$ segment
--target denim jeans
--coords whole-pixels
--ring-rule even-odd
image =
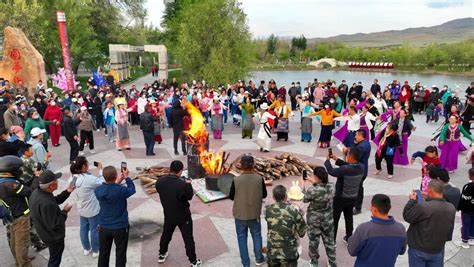
[[[264,261],[264,257],[261,251],[262,247],[261,223],[260,219],[247,220],[243,220],[235,219],[236,231],[237,235],[241,261],[244,267],[250,267],[250,258],[249,258],[247,242],[248,230],[250,230],[253,242],[254,252],[256,258],[256,262],[260,262]]]
[[[470,239],[474,239],[474,215],[463,211],[461,211],[462,226],[461,231],[461,237],[463,242],[468,242],[469,240]]]
[[[84,250],[91,250],[96,253],[99,252],[99,246],[98,223],[98,215],[96,215],[96,216],[88,218],[80,216],[80,237],[82,245]],[[90,233],[90,239],[89,236],[89,231]]]
[[[411,267],[443,267],[444,263],[444,249],[440,252],[435,254],[427,253],[416,249],[410,248],[408,249],[409,265]]]
[[[115,140],[115,127],[112,123],[112,125],[107,124],[106,126],[109,143],[110,142],[114,140]]]

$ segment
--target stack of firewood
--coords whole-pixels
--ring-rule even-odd
[[[282,154],[273,158],[267,157],[256,157],[254,171],[258,174],[265,178],[267,184],[271,184],[271,181],[281,179],[285,177],[292,176],[298,176],[302,175],[304,169],[308,171],[308,172],[312,172],[316,165],[309,163],[305,162],[296,156],[289,153],[282,153]],[[234,167],[234,171],[240,172],[240,158],[237,158],[232,164]]]
[[[155,186],[156,183],[159,178],[160,177],[169,174],[169,168],[167,167],[154,166],[150,167],[136,169],[140,172],[132,179],[139,179],[141,182],[143,186],[145,192],[149,194],[152,194],[157,192]]]

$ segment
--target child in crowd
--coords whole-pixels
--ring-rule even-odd
[[[434,120],[434,118],[435,106],[433,102],[431,102],[431,104],[430,102],[426,108],[426,123],[428,123]]]
[[[470,182],[463,186],[459,203],[457,209],[461,211],[461,218],[462,222],[461,235],[462,242],[457,244],[463,248],[469,248],[469,246],[474,246],[474,168],[469,169],[469,176]]]
[[[425,148],[424,152],[420,151],[415,152],[412,156],[411,161],[412,165],[417,157],[423,158],[422,159],[422,173],[421,188],[422,192],[427,193],[428,185],[431,180],[428,173],[428,166],[431,165],[440,167],[441,166],[441,162],[438,156],[438,151],[436,147],[431,145]]]
[[[112,102],[107,102],[106,107],[106,108],[103,113],[104,119],[104,123],[106,126],[109,142],[113,143],[115,140],[115,110],[114,106]]]
[[[442,114],[443,106],[443,105],[444,104],[440,103],[435,107],[433,117],[435,123],[437,123],[441,114]]]

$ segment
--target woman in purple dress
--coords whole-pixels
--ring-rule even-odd
[[[458,164],[458,156],[460,151],[464,151],[465,148],[460,139],[461,133],[467,138],[473,141],[473,137],[458,123],[458,117],[455,115],[451,115],[449,118],[449,123],[444,126],[441,132],[439,142],[439,147],[441,151],[441,157],[440,155],[441,163],[442,167],[452,173],[457,170]]]
[[[341,142],[345,142],[344,141],[348,133],[348,127],[347,122],[346,120],[345,124],[336,131],[333,134],[333,136]],[[362,101],[357,104],[357,99],[351,99],[349,102],[349,106],[355,106],[357,111],[358,110],[360,109],[366,104],[367,100]],[[342,112],[342,116],[344,116],[348,114],[349,107],[348,107]]]
[[[390,109],[384,113],[383,112],[380,116],[380,120],[384,122],[390,122],[391,122],[399,118],[400,115],[399,115],[401,108],[400,103],[397,101],[395,101],[392,109]],[[381,136],[381,132],[385,129],[386,125],[385,127],[381,129],[381,131],[377,134],[375,140],[374,138],[374,143],[378,145],[378,141],[376,140],[380,140]],[[389,121],[389,117],[390,117],[390,121]]]
[[[399,118],[392,123],[398,124],[398,132],[397,132],[401,139],[401,144],[404,152],[402,155],[397,149],[394,156],[393,163],[396,165],[402,165],[404,166],[409,164],[408,153],[408,147],[409,137],[414,130],[416,129],[408,117],[407,111],[404,109],[399,110]]]
[[[364,105],[360,114],[360,129],[365,131],[366,133],[366,138],[367,140],[371,140],[371,130],[374,126],[371,122],[377,120],[377,116],[376,118],[372,113],[368,112],[368,108],[367,105]]]

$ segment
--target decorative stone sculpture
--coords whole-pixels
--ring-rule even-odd
[[[35,92],[35,87],[39,80],[42,80],[45,84],[47,79],[45,69],[45,64],[42,55],[38,52],[20,29],[11,27],[5,27],[4,34],[3,50],[4,52],[3,59],[0,63],[0,77],[10,81],[16,85],[19,81],[23,81],[23,85],[29,89],[29,96],[33,96]]]

